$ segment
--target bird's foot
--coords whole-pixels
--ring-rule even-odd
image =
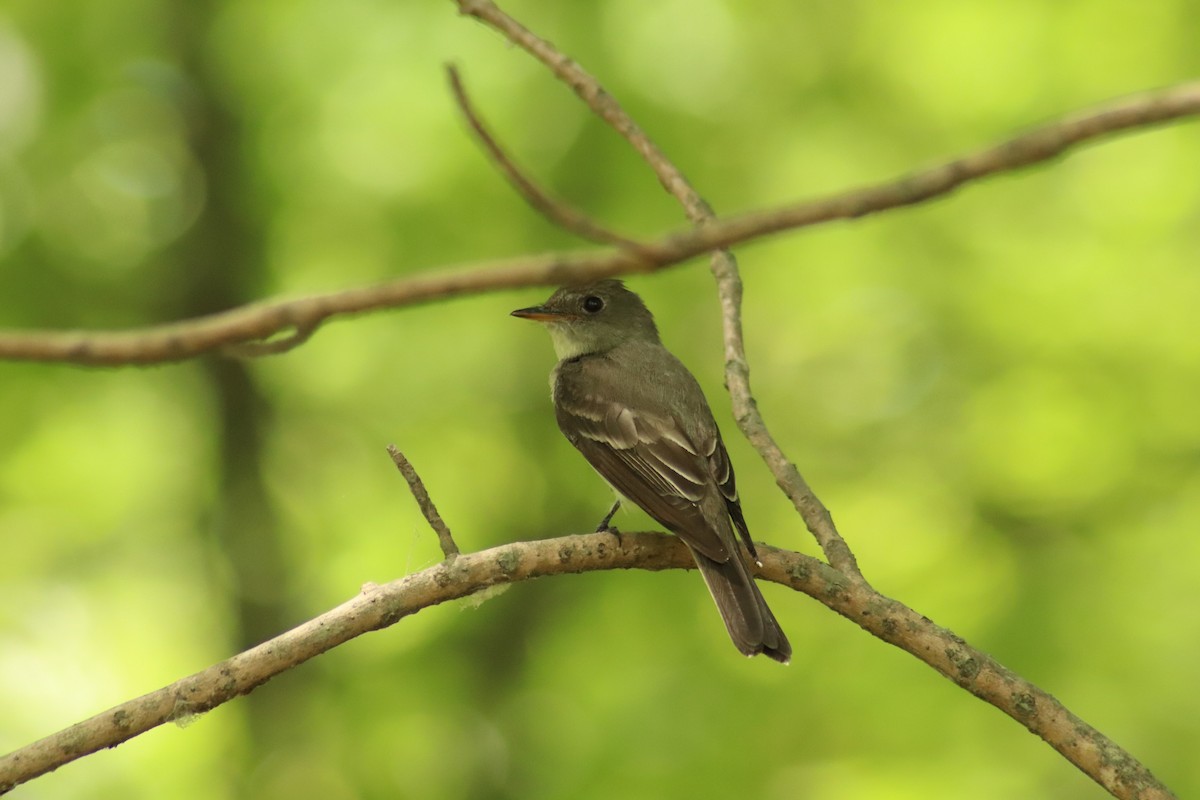
[[[623,548],[623,539],[621,534],[617,527],[611,525],[596,529],[598,533],[607,533],[612,535],[616,541],[616,546],[618,549]]]
[[[618,498],[597,527],[595,532],[600,533],[610,533],[617,539],[618,547],[622,544],[621,534],[615,525],[610,524],[613,517],[621,505],[621,502]]]

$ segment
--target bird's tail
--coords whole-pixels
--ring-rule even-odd
[[[741,556],[740,549],[735,547],[726,562],[718,562],[693,549],[692,554],[722,617],[733,643],[744,655],[751,656],[762,653],[775,660],[785,664],[789,662],[792,651],[790,644],[758,588]]]

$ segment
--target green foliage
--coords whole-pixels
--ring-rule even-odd
[[[1200,129],[1193,122],[1113,140],[1017,176],[999,178],[927,205],[742,247],[748,348],[760,405],[779,440],[829,506],[873,583],[1020,671],[1130,750],[1183,797],[1198,793],[1200,617],[1200,412]],[[458,262],[578,246],[520,203],[474,148],[444,86],[442,62],[456,61],[477,104],[518,160],[560,194],[616,229],[643,237],[680,225],[680,214],[628,147],[530,59],[445,3],[221,2],[14,3],[0,9],[0,325],[57,328],[150,325],[276,295],[333,290]],[[540,290],[491,295],[332,324],[295,352],[235,367],[211,359],[143,371],[0,364],[0,751],[6,751],[201,668],[342,601],[367,581],[383,582],[436,563],[441,554],[383,448],[394,441],[413,461],[464,549],[591,529],[609,504],[608,491],[554,429],[545,380],[553,358],[543,333],[506,315],[549,294]],[[804,597],[764,588],[798,653],[790,668],[736,656],[697,574],[610,573],[530,582],[480,605],[436,608],[324,656],[181,729],[162,728],[18,789],[14,797],[336,798],[595,797],[1099,797],[1100,790],[1011,720]],[[721,212],[750,209],[894,176],[1082,106],[1196,75],[1198,0],[883,4],[611,0],[599,3],[516,3],[507,9],[597,74]],[[755,537],[813,553],[812,541],[724,410],[717,303],[700,262],[632,282],[658,316],[665,340],[701,378],[726,433]],[[624,514],[621,528],[649,527],[643,516]]]

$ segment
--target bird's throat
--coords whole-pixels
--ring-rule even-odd
[[[567,326],[559,324],[546,325],[556,355],[560,361],[572,359],[591,352],[586,342],[582,341],[573,330]]]

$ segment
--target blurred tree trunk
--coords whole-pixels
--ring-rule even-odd
[[[211,22],[220,10],[220,3],[177,0],[171,9],[176,21],[177,50],[192,93],[188,110],[191,145],[205,176],[207,202],[196,224],[167,255],[165,269],[172,271],[173,309],[165,311],[161,318],[186,318],[232,307],[257,298],[263,286],[265,253],[262,221],[254,219],[245,198],[251,167],[245,160],[245,123],[237,103],[215,79],[209,40]],[[265,488],[264,444],[275,414],[269,401],[253,382],[250,362],[214,356],[203,361],[213,395],[218,476],[209,517],[198,528],[213,537],[207,544],[219,553],[212,563],[214,593],[228,599],[233,616],[228,638],[236,651],[268,639],[298,620],[290,608],[291,582],[284,541]],[[250,791],[249,775],[264,759],[286,748],[300,726],[295,726],[295,708],[281,702],[282,694],[268,691],[246,697],[247,738],[236,748],[243,776],[231,769],[228,784]],[[289,683],[306,679],[299,673],[286,679]]]

